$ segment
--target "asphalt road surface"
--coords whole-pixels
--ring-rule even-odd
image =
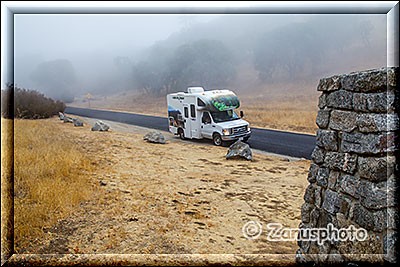
[[[310,159],[312,151],[315,146],[315,136],[306,134],[301,134],[281,131],[257,128],[251,127],[252,134],[248,142],[250,147],[268,152],[300,158]],[[153,116],[122,112],[109,111],[72,107],[67,107],[65,113],[82,116],[125,123],[159,130],[168,131],[168,119],[164,117]]]

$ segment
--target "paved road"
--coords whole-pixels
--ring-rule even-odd
[[[251,147],[268,152],[294,157],[310,159],[311,157],[311,153],[315,146],[315,136],[311,135],[264,129],[256,128],[252,127],[252,135],[248,142]],[[168,131],[168,119],[163,117],[144,115],[131,113],[110,111],[71,107],[67,107],[65,112],[70,114],[119,122],[160,130]]]

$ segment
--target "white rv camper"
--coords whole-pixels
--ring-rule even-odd
[[[224,141],[229,141],[240,140],[247,141],[251,134],[249,123],[241,118],[243,114],[241,111],[240,117],[235,113],[234,109],[238,108],[240,104],[238,97],[230,90],[218,90],[206,91],[201,87],[189,87],[187,92],[181,92],[169,94],[167,96],[169,127],[169,131],[174,134],[179,135],[181,139],[192,138],[198,139],[207,138],[212,140],[215,145],[222,145]]]

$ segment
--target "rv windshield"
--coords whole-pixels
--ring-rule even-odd
[[[211,112],[212,119],[213,117],[214,122],[218,123],[220,122],[224,122],[233,120],[240,119],[236,113],[232,110],[225,110],[227,111]]]

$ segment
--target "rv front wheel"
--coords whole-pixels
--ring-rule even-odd
[[[213,141],[214,145],[219,146],[223,145],[222,144],[222,139],[220,134],[216,133],[213,135]]]

